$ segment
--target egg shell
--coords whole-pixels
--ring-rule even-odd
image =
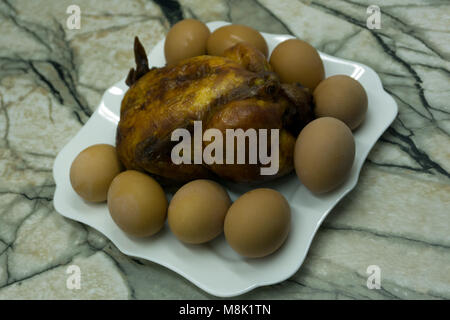
[[[284,196],[275,190],[264,188],[252,190],[244,194],[235,201],[229,209],[225,219],[224,231],[227,242],[236,252],[245,257],[252,258],[257,258],[267,256],[279,249],[286,239],[289,233],[291,216],[290,207]]]
[[[297,175],[303,184],[311,191],[318,194],[330,191],[342,184],[348,176],[352,167],[355,156],[355,142],[351,131],[346,124],[335,118],[327,117],[323,117],[310,122],[300,133],[297,139],[294,151],[294,164]]]
[[[122,166],[118,158],[115,147],[107,144],[97,144],[89,147],[80,152],[71,164],[70,173],[70,181],[73,188],[76,193],[85,200],[91,202],[102,202],[106,200],[108,189],[114,177],[120,173]]]
[[[181,187],[174,195],[170,203],[168,211],[168,223],[171,230],[178,239],[186,243],[193,244],[198,244],[207,242],[213,239],[223,232],[223,226],[226,213],[231,203],[230,197],[224,188],[217,183],[211,180],[199,179],[188,183]]]
[[[314,110],[316,117],[334,117],[346,123],[349,128],[353,130],[360,126],[365,118],[368,106],[368,98],[364,87],[356,80],[346,75],[334,75],[322,81],[316,88],[313,95],[314,97],[315,106]]]
[[[153,178],[143,173],[132,170],[127,170],[115,177],[108,191],[108,208],[111,216],[115,223],[127,234],[138,237],[145,237],[153,235],[160,231],[164,225],[167,214],[167,210],[168,202],[163,189]]]
[[[243,25],[236,24],[232,24],[218,28],[210,35],[207,41],[207,54],[217,56],[222,56],[225,50],[231,47],[240,42],[245,42],[250,44],[263,53],[266,58],[268,57],[268,47],[266,41],[258,31],[250,27]]]
[[[210,32],[207,26],[203,23],[194,19],[185,19],[175,24],[169,31],[165,39],[164,50],[166,61],[168,65],[172,65],[184,59],[206,54],[206,45]]]
[[[270,63],[273,69],[278,75],[283,83],[289,83],[298,82],[303,86],[309,88],[313,92],[317,85],[323,80],[325,75],[324,66],[319,54],[316,49],[307,42],[297,39],[289,39],[276,46],[271,55],[270,59]]]

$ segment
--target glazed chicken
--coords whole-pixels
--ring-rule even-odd
[[[131,69],[126,82],[130,86],[122,101],[116,137],[117,152],[121,161],[127,169],[133,169],[147,172],[164,184],[179,183],[201,178],[220,178],[234,182],[251,182],[266,181],[289,173],[293,168],[293,151],[297,135],[306,124],[313,119],[311,95],[308,90],[297,84],[281,84],[263,54],[249,45],[241,43],[225,51],[224,56],[198,56],[184,60],[174,65],[149,69],[146,52],[136,37],[134,48],[136,64],[136,69]],[[171,150],[179,142],[171,141],[171,134],[175,129],[184,128],[192,132],[194,121],[202,121],[202,129],[216,128],[222,132],[225,138],[225,129],[279,129],[279,171],[274,175],[261,175],[260,168],[268,166],[258,161],[256,164],[200,164],[174,164],[171,159]],[[203,141],[203,148],[208,144]]]

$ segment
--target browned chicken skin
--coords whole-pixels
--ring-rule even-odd
[[[116,138],[118,156],[126,168],[144,171],[164,182],[184,182],[200,178],[210,178],[216,176],[235,182],[247,182],[266,181],[289,173],[293,167],[293,150],[297,134],[312,119],[311,96],[309,92],[298,84],[281,84],[262,53],[247,44],[240,43],[227,50],[222,57],[205,55],[184,60],[175,65],[149,69],[144,49],[136,38],[135,43],[135,52],[137,68],[130,71],[127,82],[130,87],[123,98]],[[279,162],[279,172],[275,175],[269,176],[260,174],[261,163],[253,164],[174,164],[171,159],[171,150],[178,142],[171,141],[171,133],[178,128],[185,128],[192,131],[194,121],[202,121],[203,129],[216,128],[223,132],[225,146],[225,130],[241,128],[245,131],[250,128],[280,129]]]

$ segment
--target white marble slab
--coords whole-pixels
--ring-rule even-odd
[[[63,218],[55,212],[52,202],[54,187],[51,170],[55,155],[88,119],[105,89],[123,77],[133,63],[132,39],[137,34],[149,51],[164,35],[173,23],[184,17],[194,17],[204,21],[223,20],[246,24],[266,32],[292,34],[309,42],[323,52],[369,65],[380,75],[385,89],[395,98],[399,106],[399,116],[377,144],[364,165],[358,185],[328,217],[319,231],[303,266],[292,278],[280,284],[257,289],[240,298],[309,299],[450,299],[450,145],[449,141],[450,59],[450,26],[448,20],[450,5],[444,1],[396,0],[379,1],[381,12],[381,30],[369,30],[366,25],[368,1],[228,0],[210,0],[206,6],[202,0],[180,0],[172,6],[160,6],[150,1],[78,1],[72,0],[50,1],[7,0],[0,3],[0,196],[0,299],[101,298],[123,299],[176,298],[212,298],[171,271],[149,262],[133,259],[122,254],[102,236],[90,228]],[[68,30],[66,9],[71,4],[78,4],[82,11],[81,30]],[[67,290],[67,267],[74,264],[80,266],[82,277],[81,290]],[[367,289],[368,265],[378,265],[381,269],[381,290]]]

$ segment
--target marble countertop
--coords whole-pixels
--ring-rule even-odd
[[[126,75],[133,63],[132,40],[138,34],[148,51],[159,41],[173,24],[184,17],[194,17],[202,21],[223,20],[246,24],[262,31],[292,34],[309,42],[321,51],[368,65],[378,72],[385,88],[398,102],[399,115],[374,148],[362,170],[359,184],[330,214],[318,232],[305,262],[296,274],[282,283],[257,289],[239,298],[254,299],[450,299],[450,107],[450,4],[446,1],[394,0],[310,1],[288,0],[249,0],[109,1],[67,0],[56,1],[2,0],[0,4],[0,171],[0,299],[166,299],[194,299],[213,298],[173,272],[153,263],[123,255],[103,236],[91,228],[64,218],[55,211],[52,201],[55,186],[52,176],[53,161],[57,153],[77,132],[96,108],[105,89]],[[77,4],[81,10],[81,29],[72,31],[67,28],[67,6]],[[75,263],[81,269],[81,290],[67,289],[67,267]],[[367,28],[367,6],[377,4],[381,9],[381,29]],[[369,265],[379,266],[381,273],[381,290],[366,287]]]

